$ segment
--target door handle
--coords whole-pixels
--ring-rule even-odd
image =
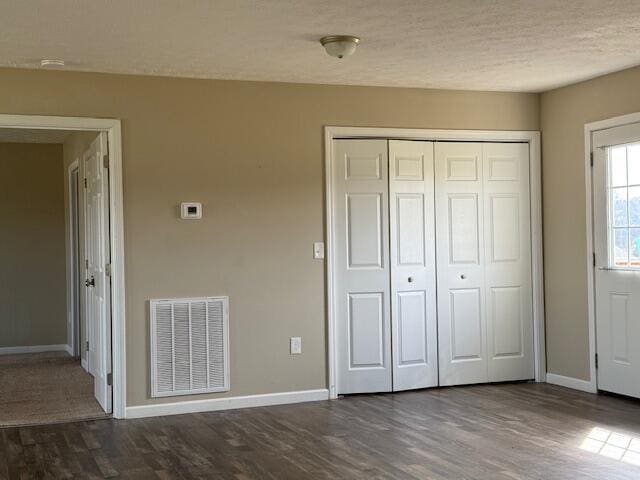
[[[90,280],[89,279],[85,280],[85,283],[86,287],[95,287],[95,278],[92,276]]]
[[[409,276],[411,277],[408,277],[407,281],[410,283],[414,282],[413,281],[413,277]]]
[[[463,280],[467,278],[468,277],[464,274],[461,274],[460,276],[461,280],[462,278]]]

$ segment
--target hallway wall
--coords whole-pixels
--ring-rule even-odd
[[[66,320],[65,247],[63,156],[62,145],[42,144],[0,143],[0,352],[8,347],[22,347],[66,344]]]

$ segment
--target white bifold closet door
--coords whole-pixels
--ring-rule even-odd
[[[391,391],[392,385],[390,310],[390,285],[388,215],[388,149],[386,140],[335,140],[334,145],[334,190],[335,266],[335,313],[337,320],[338,394]]]
[[[437,343],[435,305],[435,259],[433,224],[433,143],[427,142],[372,140],[335,140],[334,144],[333,185],[335,257],[334,285],[338,366],[338,393],[345,394],[411,389],[437,385]]]
[[[433,142],[389,140],[389,208],[390,230],[391,296],[392,347],[393,367],[393,391],[423,388],[438,385],[436,295],[434,209]]]
[[[531,379],[534,375],[530,226],[529,166],[528,145],[515,143],[452,143],[438,142],[435,148],[435,180],[436,202],[438,312],[439,385],[451,385]]]
[[[384,140],[343,140],[335,140],[332,170],[333,198],[334,307],[336,320],[337,390],[339,394],[393,391],[435,386],[532,379],[534,374],[528,143],[461,143]]]

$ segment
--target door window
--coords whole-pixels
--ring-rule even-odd
[[[609,256],[609,267],[621,269],[640,269],[640,143],[608,147],[608,194],[609,230],[608,234]]]

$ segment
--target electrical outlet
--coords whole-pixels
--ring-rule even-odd
[[[325,247],[323,242],[315,242],[313,245],[313,253],[314,259],[324,259],[325,255]]]
[[[290,340],[290,354],[293,355],[302,354],[302,341],[301,337],[291,337]]]

